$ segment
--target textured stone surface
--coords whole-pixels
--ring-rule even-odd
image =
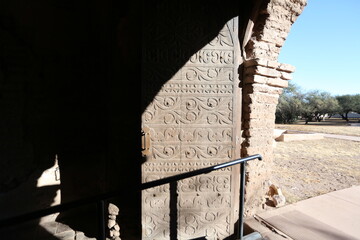
[[[286,200],[285,196],[281,195],[276,195],[278,194],[272,196],[272,197],[274,204],[275,207],[280,207],[285,205],[286,204]]]
[[[230,13],[227,3],[216,4],[203,1],[199,10],[194,12],[193,0],[188,9],[184,8],[189,3],[181,1],[182,6],[170,15],[169,5],[158,4],[157,8],[163,10],[157,18],[163,19],[156,25],[148,19],[149,29],[157,29],[144,36],[147,43],[144,48],[144,66],[151,65],[151,69],[144,69],[144,91],[149,92],[148,84],[163,78],[164,84],[151,103],[147,107],[142,117],[143,130],[150,136],[150,149],[145,154],[146,161],[142,166],[142,181],[146,182],[232,160],[240,156],[240,144],[236,144],[240,136],[240,108],[241,94],[239,86],[238,68],[240,64],[240,52],[238,40],[237,18],[227,17],[221,21],[222,16]],[[191,239],[205,237],[209,239],[224,239],[232,235],[238,214],[238,168],[227,168],[219,171],[179,181],[175,193],[166,185],[143,191],[142,196],[143,220],[142,218],[143,239],[169,239],[169,235],[177,235],[177,239]],[[181,58],[170,58],[176,48],[180,55],[184,55],[197,44],[197,49],[184,59],[174,73],[166,75],[166,72],[170,72]],[[172,28],[177,30],[175,39],[167,30],[168,22],[177,23]],[[212,33],[208,31],[213,21],[224,22]],[[189,32],[196,33],[197,37],[191,41],[187,40]],[[185,10],[187,16],[194,14],[192,18],[182,19],[180,13]],[[165,40],[161,42],[150,41],[158,38]],[[171,42],[166,42],[165,38],[171,38]],[[175,222],[177,229],[170,225]],[[162,33],[158,37],[155,33]]]
[[[277,138],[275,139],[278,141],[285,141],[283,142],[296,141],[313,140],[319,140],[324,138],[325,137],[321,134],[311,133],[307,134],[301,133],[286,133],[286,132]]]
[[[296,69],[292,65],[277,62],[278,55],[283,44],[293,23],[302,11],[306,4],[306,1],[300,0],[271,0],[267,3],[260,4],[259,14],[254,20],[251,36],[245,47],[246,55],[247,60],[243,64],[245,73],[243,87],[243,117],[242,128],[243,132],[242,153],[244,156],[259,153],[263,155],[264,162],[260,163],[249,163],[248,172],[248,178],[246,200],[246,214],[251,215],[261,209],[266,191],[264,182],[269,177],[268,168],[273,158],[272,150],[273,142],[273,134],[276,105],[283,88],[288,86],[287,80],[291,79],[291,73]]]
[[[109,219],[108,222],[108,228],[111,228],[115,226],[116,222],[115,220]]]
[[[115,205],[111,203],[109,203],[108,210],[109,214],[112,215],[118,215],[119,213],[119,208]]]
[[[145,35],[145,39],[159,38],[159,43],[147,42],[144,47],[143,64],[152,68],[144,69],[143,75],[146,80],[143,89],[148,92],[157,84],[162,86],[148,104],[142,118],[142,123],[146,140],[145,162],[142,166],[143,182],[149,181],[206,166],[235,158],[241,147],[241,156],[246,156],[261,153],[265,160],[261,162],[256,161],[248,163],[246,199],[246,214],[250,215],[259,210],[264,203],[265,189],[264,182],[268,177],[268,167],[272,160],[273,134],[276,105],[283,88],[287,87],[295,67],[277,61],[281,48],[285,41],[292,25],[307,3],[303,0],[271,0],[259,2],[258,9],[254,9],[257,15],[252,17],[246,29],[248,35],[245,37],[242,67],[239,72],[234,71],[241,63],[237,50],[235,24],[229,21],[215,38],[204,46],[199,46],[193,53],[178,64],[171,63],[173,51],[180,56],[186,56],[186,32],[197,26],[194,20],[190,26],[185,20],[172,28],[178,29],[176,38],[171,38],[172,45],[170,46],[162,24],[176,18],[175,14],[184,10],[184,5],[170,16],[166,15],[171,5],[158,6],[156,14],[163,14],[157,20],[157,26],[149,21],[148,29],[156,29],[149,36]],[[204,177],[196,177],[179,183],[176,193],[178,199],[172,206],[176,206],[176,215],[168,208],[174,201],[168,186],[161,186],[151,190],[144,191],[142,198],[143,218],[143,239],[166,239],[170,235],[169,223],[175,215],[179,239],[207,235],[209,227],[213,229],[213,235],[207,237],[223,239],[231,233],[234,219],[232,215],[235,211],[228,210],[235,207],[233,198],[237,193],[231,192],[230,187],[234,180],[229,169],[220,173]],[[237,92],[237,73],[239,73],[241,92]],[[207,32],[198,27],[197,32],[205,38]],[[242,106],[237,104],[236,94],[241,97]],[[241,130],[236,126],[241,118]],[[201,211],[205,205],[208,212]]]

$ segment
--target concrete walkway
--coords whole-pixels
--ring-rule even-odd
[[[272,240],[286,239],[301,240],[360,240],[360,186],[355,186],[345,189],[332,192],[312,198],[261,213],[254,216],[246,221],[247,225],[255,231],[260,232],[265,239]]]
[[[352,141],[356,141],[360,142],[360,138],[359,136],[355,136],[341,135],[333,134],[317,133],[320,134],[327,138],[332,138],[346,140]]]
[[[335,134],[331,134],[316,132],[301,131],[295,130],[290,130],[288,131],[295,132],[310,134],[318,134],[323,136],[327,138],[332,138],[345,140],[354,141],[359,141],[360,143],[360,136],[343,135]]]

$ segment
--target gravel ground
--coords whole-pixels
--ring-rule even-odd
[[[360,142],[326,138],[322,140],[296,141],[292,142],[277,142],[277,146],[274,150],[275,155],[274,164],[272,171],[272,182],[280,187],[288,203],[292,203],[312,197],[327,193],[333,191],[350,187],[354,185],[360,185]]]

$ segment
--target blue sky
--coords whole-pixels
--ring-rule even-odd
[[[286,41],[280,53],[279,62],[291,64],[296,67],[292,82],[298,85],[305,91],[318,90],[329,92],[333,95],[356,94],[360,93],[360,19],[359,15],[360,7],[360,0],[308,0],[308,3],[303,12],[294,23]]]

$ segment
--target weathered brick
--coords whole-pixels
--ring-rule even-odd
[[[262,92],[274,94],[279,94],[279,96],[282,92],[283,88],[278,87],[274,87],[267,85],[261,84],[263,85],[257,84],[253,84],[252,86],[252,90],[255,92]]]
[[[270,94],[266,93],[259,93],[253,97],[254,101],[259,103],[274,104],[276,105],[278,102],[279,95]]]
[[[291,80],[292,79],[292,75],[289,73],[285,72],[281,72],[281,79],[287,80]]]
[[[268,81],[267,77],[262,76],[258,75],[247,75],[244,80],[245,83],[266,83]]]
[[[291,73],[295,71],[295,67],[289,64],[286,64],[282,63],[276,68],[279,70],[285,72]]]
[[[284,88],[288,87],[288,82],[289,81],[278,78],[274,78],[272,79],[268,79],[270,80],[266,83],[269,85],[275,87],[279,87]]]
[[[272,77],[279,77],[281,76],[280,72],[274,69],[269,68],[260,66],[257,66],[255,69],[255,73],[263,76]]]
[[[259,11],[258,21],[255,25],[252,39],[246,47],[246,57],[254,59],[244,62],[246,78],[243,82],[243,92],[242,133],[243,139],[241,152],[243,156],[255,154],[262,154],[264,158],[264,162],[260,163],[249,163],[248,173],[246,214],[251,214],[257,211],[256,205],[264,204],[259,194],[264,193],[263,183],[268,178],[269,170],[269,163],[271,163],[273,158],[272,146],[274,141],[273,136],[273,131],[275,124],[275,114],[278,97],[282,92],[284,88],[288,86],[288,82],[292,77],[290,73],[294,72],[295,68],[291,65],[278,63],[277,60],[279,54],[293,22],[301,12],[306,4],[306,0],[270,0],[268,4],[263,6]]]

